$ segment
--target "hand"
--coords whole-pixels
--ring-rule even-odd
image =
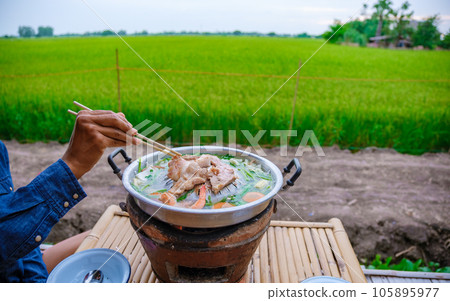
[[[137,132],[126,119],[124,113],[116,113],[109,111],[87,111],[83,110],[78,113],[75,125],[68,148],[62,158],[72,171],[75,176],[78,179],[92,168],[99,160],[107,147],[117,147],[126,145],[127,139],[135,145],[139,143],[138,139],[133,137]]]

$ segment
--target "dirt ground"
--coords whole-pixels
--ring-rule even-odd
[[[439,262],[443,265],[450,265],[450,153],[427,154],[416,156],[400,154],[393,150],[370,148],[354,153],[334,147],[324,148],[325,156],[320,158],[316,153],[306,153],[299,158],[303,167],[303,173],[294,187],[287,191],[278,193],[278,211],[273,219],[286,220],[326,221],[333,217],[341,218],[359,259],[372,258],[378,253],[384,256],[393,256],[400,252],[411,249],[400,256],[414,260],[420,258]],[[55,242],[91,228],[102,213],[111,204],[117,204],[125,200],[126,193],[119,180],[113,173],[106,160],[109,150],[92,171],[79,180],[89,196],[69,212],[53,229],[46,242]],[[66,146],[54,142],[48,143],[20,144],[15,141],[4,141],[9,151],[11,168],[15,189],[27,184],[44,169],[62,156]],[[295,148],[290,148],[287,157],[281,157],[279,148],[265,149],[269,159],[281,168],[294,156]]]

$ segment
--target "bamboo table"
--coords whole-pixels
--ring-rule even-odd
[[[272,221],[249,265],[244,281],[255,283],[279,282],[286,283],[296,283],[310,277],[325,275],[339,277],[352,282],[367,282],[341,221],[336,218],[331,218],[328,223],[310,223],[286,221]],[[77,252],[92,248],[108,248],[120,251],[128,260],[131,266],[131,274],[129,282],[159,282],[151,268],[151,264],[132,227],[127,213],[121,210],[119,206],[110,205],[77,250]]]

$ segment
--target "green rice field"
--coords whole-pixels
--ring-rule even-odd
[[[67,109],[77,109],[71,102],[77,100],[92,108],[117,110],[117,74],[115,68],[115,48],[119,50],[121,86],[122,110],[133,125],[147,119],[172,128],[169,134],[174,144],[192,143],[192,130],[223,130],[226,143],[229,130],[237,130],[237,142],[245,145],[247,141],[240,131],[249,130],[253,135],[260,129],[268,131],[259,142],[265,145],[278,145],[281,138],[268,135],[271,130],[286,130],[289,126],[296,80],[295,76],[253,116],[254,112],[276,91],[297,68],[299,59],[305,62],[322,44],[324,40],[283,38],[207,36],[149,36],[145,37],[125,37],[126,41],[180,94],[199,115],[191,111],[118,37],[97,37],[30,39],[0,39],[0,139],[16,139],[20,141],[69,141],[75,118],[67,113]],[[418,154],[428,151],[448,151],[450,147],[450,51],[423,51],[362,48],[327,44],[301,68],[293,129],[300,134],[289,141],[293,145],[299,144],[304,130],[313,130],[321,144],[325,146],[336,144],[343,148],[355,149],[371,146],[394,148],[402,152]]]

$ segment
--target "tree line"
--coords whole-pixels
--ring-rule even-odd
[[[232,35],[237,36],[256,36],[279,37],[311,38],[321,38],[321,35],[311,35],[305,32],[297,34],[281,34],[273,32],[266,33],[254,32],[246,32],[238,30],[227,32],[210,32],[188,31],[168,31],[157,33],[150,33],[145,30],[129,34],[124,30],[119,30],[117,33],[121,36],[129,35],[134,36],[161,35],[219,35],[228,36]],[[37,35],[32,27],[28,26],[20,26],[18,32],[20,37],[24,38],[37,37],[49,37],[54,36],[52,27],[39,27]],[[112,36],[116,34],[110,30],[104,30],[102,31],[97,31],[81,33],[67,33],[58,35],[56,36],[63,37],[92,36]]]
[[[18,32],[20,37],[26,37],[24,38],[33,37],[52,37],[53,35],[53,28],[49,26],[39,26],[38,29],[37,34],[35,31],[32,27],[28,26],[20,26]]]
[[[372,6],[372,13],[367,14],[367,4],[364,5],[362,15],[356,20],[344,24],[337,20],[331,25],[329,30],[322,35],[332,43],[353,43],[361,46],[396,47],[415,47],[417,46],[432,49],[439,47],[446,49],[450,49],[450,31],[444,35],[440,33],[437,27],[439,19],[438,15],[431,16],[422,21],[417,21],[413,19],[413,13],[410,3],[406,1],[401,6],[395,9],[391,0],[379,0]]]

